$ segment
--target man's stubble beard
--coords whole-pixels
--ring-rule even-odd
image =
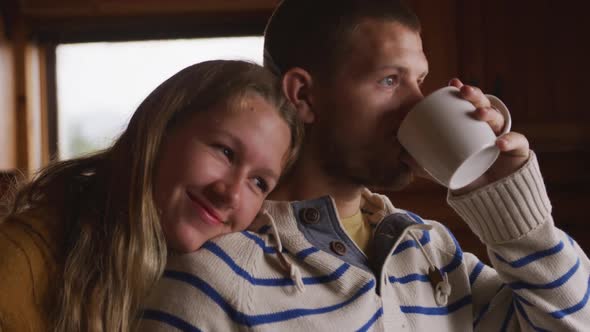
[[[392,159],[391,155],[387,156],[384,152],[375,151],[375,147],[348,146],[337,138],[325,136],[321,141],[322,142],[315,153],[325,174],[333,178],[345,181],[349,183],[365,187],[382,190],[390,190],[394,191],[403,189],[412,182],[413,178],[412,171],[408,166],[397,159]]]

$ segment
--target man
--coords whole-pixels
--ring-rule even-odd
[[[449,193],[448,202],[488,247],[494,268],[483,265],[475,256],[463,252],[445,226],[394,207],[386,197],[369,192],[366,187],[403,188],[420,169],[395,138],[398,126],[411,107],[423,98],[420,87],[429,69],[422,47],[419,21],[409,9],[393,0],[284,0],[275,11],[265,32],[265,65],[281,76],[284,92],[306,125],[306,136],[300,159],[273,195],[253,227],[258,232],[229,235],[206,244],[201,252],[172,259],[159,287],[161,296],[153,298],[146,314],[150,326],[210,330],[233,330],[245,328],[273,331],[409,330],[414,331],[521,330],[581,331],[590,324],[589,286],[590,261],[574,241],[553,225],[550,205],[536,159],[523,135],[511,132],[498,140],[501,156],[486,174],[467,187]],[[475,117],[488,123],[496,133],[501,132],[505,121],[479,89],[464,85],[455,78],[449,83],[460,88],[461,95],[477,107]]]

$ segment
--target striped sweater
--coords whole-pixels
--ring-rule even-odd
[[[170,257],[164,275],[145,304],[140,331],[239,331],[510,331],[590,331],[590,261],[574,240],[554,226],[550,212],[551,208],[534,154],[524,167],[509,177],[461,197],[448,196],[448,202],[487,246],[493,268],[485,265],[472,254],[464,253],[453,236],[444,225],[395,208],[386,197],[365,191],[363,208],[371,213],[369,219],[375,226],[371,259],[359,250],[342,229],[332,200],[328,197],[302,202],[267,202],[255,225],[257,232],[234,233],[207,242],[199,252]]]

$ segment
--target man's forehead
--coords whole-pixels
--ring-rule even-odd
[[[357,23],[351,34],[351,41],[354,42],[365,41],[375,46],[378,46],[385,43],[397,44],[406,47],[416,47],[422,50],[422,43],[419,31],[417,31],[399,22],[390,20],[378,19],[363,19]]]
[[[366,66],[372,67],[377,70],[386,67],[399,67],[413,72],[417,75],[421,75],[428,71],[428,64],[422,46],[422,42],[419,33],[397,22],[389,21],[385,21],[365,20],[360,23],[351,34],[349,41],[351,44],[351,50],[350,55],[352,61],[362,63]]]

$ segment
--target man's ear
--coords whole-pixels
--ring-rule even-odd
[[[315,115],[312,106],[312,98],[311,94],[312,78],[308,71],[298,67],[290,68],[283,76],[282,81],[282,89],[285,96],[295,107],[299,118],[306,124],[315,122]]]

